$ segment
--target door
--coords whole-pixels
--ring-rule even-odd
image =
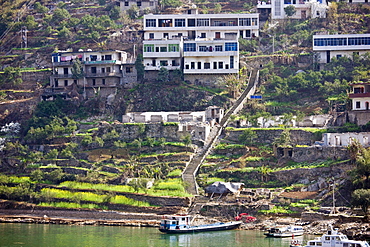
[[[366,110],[369,110],[369,102],[365,102],[365,106]]]
[[[220,36],[220,32],[216,32],[215,34],[215,38],[218,39],[222,38]]]

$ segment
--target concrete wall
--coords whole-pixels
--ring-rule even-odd
[[[348,111],[348,116],[349,122],[354,123],[358,125],[363,125],[367,124],[370,120],[370,115],[368,111],[350,111],[349,113]]]
[[[311,145],[314,143],[315,137],[314,133],[305,131],[303,130],[291,130],[290,133],[292,144],[305,145]],[[258,137],[254,140],[257,142],[269,143],[269,144],[273,143],[276,138],[279,137],[283,130],[261,130],[257,129],[255,131]],[[227,135],[226,139],[238,142],[238,138],[243,132],[243,130],[236,130],[238,129],[231,131],[225,130]]]

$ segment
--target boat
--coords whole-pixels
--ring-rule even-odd
[[[274,227],[270,228],[266,233],[263,234],[269,237],[274,237],[279,238],[286,237],[299,236],[303,235],[304,231],[302,226],[292,225],[288,226],[284,226]]]
[[[170,216],[164,216],[160,223],[159,231],[166,233],[190,233],[199,232],[212,231],[229,230],[234,229],[239,227],[243,223],[240,221],[233,221],[225,223],[221,222],[211,224],[199,225],[192,225],[192,216],[188,215],[172,215]]]
[[[349,240],[347,236],[343,234],[338,231],[338,228],[332,229],[334,228],[330,225],[329,224],[328,231],[320,237],[317,237],[313,240],[309,240],[305,246],[303,247],[315,247],[319,246],[324,247],[370,247],[370,245],[365,241],[361,241]]]

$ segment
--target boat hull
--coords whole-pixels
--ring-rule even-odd
[[[213,231],[230,230],[238,228],[241,224],[243,222],[232,222],[228,223],[223,223],[212,225],[208,225],[192,226],[187,228],[179,229],[166,229],[160,228],[159,230],[164,233],[189,233],[202,232]]]
[[[288,237],[297,236],[301,236],[305,233],[303,231],[301,232],[294,232],[278,233],[265,233],[266,236],[269,237],[281,238]]]

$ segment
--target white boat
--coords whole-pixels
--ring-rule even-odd
[[[319,246],[324,247],[370,247],[370,245],[365,241],[361,241],[349,240],[345,234],[339,233],[337,228],[333,229],[332,226],[329,226],[329,229],[326,234],[324,234],[320,237],[318,237],[313,240],[309,240],[307,244],[303,247],[315,247]]]
[[[212,231],[229,230],[234,229],[239,227],[243,223],[240,221],[234,221],[225,223],[221,222],[212,224],[200,225],[191,225],[191,216],[187,215],[174,215],[172,216],[164,216],[160,224],[159,231],[166,233],[190,233],[197,232]]]
[[[278,237],[276,238],[289,237],[299,236],[303,235],[304,231],[302,226],[292,225],[288,226],[286,226],[274,227],[270,228],[266,233],[263,234],[269,237]]]

